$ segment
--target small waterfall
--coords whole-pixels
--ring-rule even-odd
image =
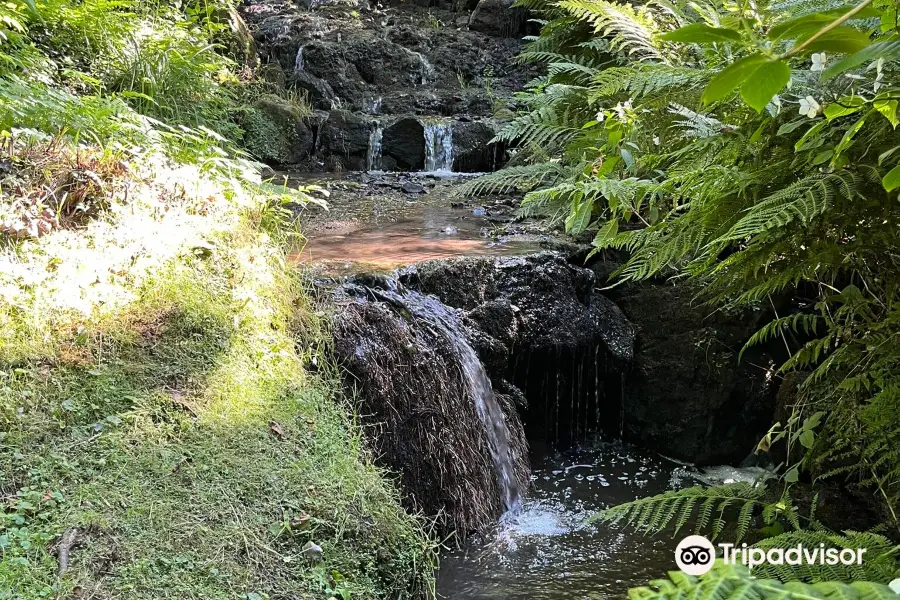
[[[505,511],[515,511],[520,507],[521,493],[520,486],[515,473],[515,464],[510,432],[503,412],[495,397],[490,379],[477,355],[461,330],[457,316],[436,298],[409,291],[400,292],[395,286],[393,290],[375,292],[378,296],[382,296],[403,307],[417,318],[435,327],[450,343],[458,359],[469,393],[476,407],[476,411],[484,429],[501,494],[502,504]]]
[[[381,166],[382,146],[383,129],[380,124],[376,123],[370,134],[366,160],[366,171],[380,170]]]
[[[435,78],[435,70],[433,66],[422,54],[404,47],[403,50],[416,58],[420,65],[418,81],[412,81],[417,84],[421,85],[426,85]]]
[[[368,100],[367,99],[365,109],[367,113],[374,115],[379,115],[381,111],[382,98],[381,96]]]
[[[452,127],[451,122],[424,122],[425,151],[426,155],[425,162],[425,172],[452,172],[453,166]]]
[[[302,72],[304,69],[304,57],[303,55],[304,47],[302,44],[298,49],[295,60],[294,71],[296,73]]]

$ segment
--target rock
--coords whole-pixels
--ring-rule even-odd
[[[501,165],[497,159],[502,157],[501,147],[490,143],[495,134],[494,128],[485,121],[475,121],[467,122],[458,120],[452,124],[453,138],[453,170],[457,172],[486,172],[495,170]]]
[[[668,456],[703,465],[728,463],[737,464],[753,451],[760,438],[769,428],[775,404],[774,358],[771,347],[755,347],[747,351],[739,363],[738,353],[748,339],[768,319],[764,311],[748,311],[737,314],[728,314],[698,305],[695,300],[698,290],[684,283],[677,284],[651,281],[612,288],[608,294],[637,328],[634,365],[626,374],[624,396],[624,436]],[[602,280],[611,269],[605,263],[593,266]]]
[[[232,55],[241,63],[251,68],[255,68],[258,63],[256,42],[247,24],[234,6],[229,4],[226,9],[219,9],[224,12],[224,20],[227,21],[230,37],[228,41],[228,48]]]
[[[401,187],[402,191],[408,194],[418,194],[426,192],[424,186],[416,182],[408,181],[403,183]]]
[[[289,84],[296,89],[305,91],[313,108],[323,110],[331,110],[337,103],[337,98],[331,86],[325,81],[313,75],[306,71],[294,71],[288,80]]]
[[[324,553],[322,547],[311,541],[309,541],[302,547],[301,552],[302,556],[310,563],[315,564],[322,561]]]
[[[630,323],[613,303],[594,291],[596,279],[590,270],[570,265],[562,255],[548,252],[513,258],[471,258],[425,262],[403,271],[400,280],[413,288],[436,296],[447,305],[465,310],[469,321],[470,340],[494,381],[505,380],[520,390],[528,401],[528,411],[522,415],[529,438],[565,443],[579,439],[606,424],[617,425],[620,409],[621,379],[618,373],[629,364],[633,356],[633,335]],[[551,397],[547,390],[556,390]]]
[[[313,150],[314,135],[304,118],[303,111],[296,105],[276,97],[268,97],[260,100],[252,107],[242,109],[236,117],[244,132],[244,147],[260,161],[279,167],[296,164],[307,158]]]
[[[403,117],[384,129],[382,136],[382,156],[394,159],[398,168],[402,170],[414,171],[423,169],[425,161],[425,147],[424,128],[421,122],[413,117]]]
[[[326,156],[332,159],[332,165],[339,164],[343,169],[352,170],[365,170],[370,133],[374,124],[370,119],[342,110],[333,110],[329,112],[327,120],[320,126],[319,133],[320,140],[318,144],[320,151]]]
[[[521,9],[513,8],[514,0],[480,0],[470,16],[468,23],[469,29],[497,37],[514,37],[521,34],[526,21],[525,13]]]

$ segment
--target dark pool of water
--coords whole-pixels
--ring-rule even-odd
[[[623,597],[628,588],[644,584],[676,568],[673,555],[678,540],[670,537],[647,537],[624,526],[586,522],[598,510],[632,500],[694,484],[693,475],[676,463],[615,443],[596,442],[564,453],[546,452],[532,457],[532,486],[519,514],[504,516],[496,530],[483,539],[473,540],[462,549],[450,553],[443,558],[438,578],[438,595],[451,599],[558,599]]]

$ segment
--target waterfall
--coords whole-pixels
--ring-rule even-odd
[[[302,72],[304,69],[304,60],[303,53],[304,47],[302,44],[298,49],[295,60],[294,71],[296,73]]]
[[[401,293],[395,284],[392,290],[372,292],[403,307],[414,316],[436,328],[448,340],[459,362],[468,392],[474,403],[478,417],[484,429],[501,494],[502,504],[505,511],[515,511],[520,507],[521,489],[516,475],[511,436],[504,414],[494,394],[491,382],[480,360],[462,332],[457,315],[436,298],[405,290]]]
[[[370,133],[366,161],[366,171],[380,170],[381,166],[382,146],[383,128],[376,122],[375,126]]]
[[[426,155],[425,162],[425,172],[452,172],[453,166],[452,124],[448,122],[437,121],[435,122],[424,122],[425,150]]]

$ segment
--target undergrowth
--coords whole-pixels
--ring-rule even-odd
[[[226,186],[192,166],[121,170],[101,154],[95,173],[101,173],[104,193],[89,219],[61,223],[37,239],[6,239],[0,252],[0,543],[0,598],[84,597],[89,598],[400,598],[432,593],[433,548],[419,521],[402,511],[396,489],[372,463],[338,391],[337,374],[321,352],[325,335],[300,276],[284,262],[278,207],[248,186]],[[18,168],[19,186],[5,187],[4,203],[26,197],[41,170],[27,171],[28,151],[19,148],[2,159]],[[54,168],[78,164],[80,151],[62,143],[33,154],[45,158],[55,151]]]

